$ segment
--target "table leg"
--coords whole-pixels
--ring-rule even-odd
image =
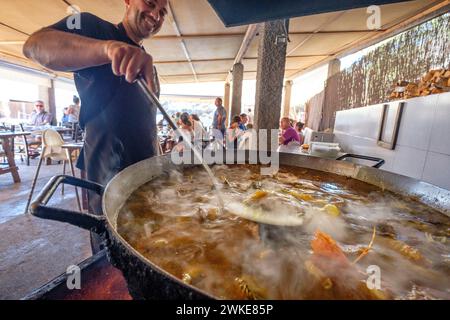
[[[9,142],[9,138],[5,138],[7,139],[3,139],[3,147],[8,163],[9,169],[13,177],[14,182],[16,183],[20,183],[21,181],[18,171],[18,169],[15,163],[14,155],[14,151],[11,148],[11,146]]]

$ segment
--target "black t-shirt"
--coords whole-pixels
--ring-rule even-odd
[[[77,165],[80,169],[86,170],[88,179],[105,185],[113,176],[126,167],[137,162],[156,155],[156,107],[149,104],[137,84],[129,84],[124,77],[118,77],[113,74],[111,64],[101,66],[88,68],[74,72],[75,85],[80,96],[82,105],[80,112],[80,126],[86,130],[84,150]],[[80,13],[81,28],[69,28],[66,18],[49,27],[58,30],[100,40],[112,40],[121,41],[134,46],[138,46],[128,37],[122,23],[117,26],[88,13]],[[73,52],[75,56],[83,52]]]

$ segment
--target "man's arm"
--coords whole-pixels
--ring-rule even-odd
[[[222,126],[222,115],[219,111],[217,119],[217,126],[219,129],[223,129]]]
[[[106,64],[110,62],[107,55],[106,46],[106,41],[89,38],[78,35],[49,28],[44,28],[30,36],[24,45],[23,52],[26,57],[33,60],[47,68],[57,71],[74,71]]]
[[[53,119],[53,115],[51,113],[47,113],[44,118],[44,124],[51,124],[51,123]]]
[[[153,63],[152,57],[146,53],[140,48],[118,41],[100,40],[82,36],[49,28],[45,28],[31,35],[24,45],[23,52],[26,57],[42,65],[47,68],[57,71],[77,71],[79,70],[111,63],[113,72],[116,76],[125,76],[127,81],[131,83],[141,74],[145,77],[150,88],[155,92],[156,90],[154,82]]]

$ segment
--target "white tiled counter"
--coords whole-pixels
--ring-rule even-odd
[[[405,100],[405,105],[400,126],[397,143],[395,150],[389,150],[378,146],[377,140],[383,109],[383,104],[336,112],[335,132],[336,140],[346,152],[354,153],[383,158],[386,162],[382,169],[422,180],[450,190],[450,93],[434,95]],[[399,100],[391,103],[398,104]]]

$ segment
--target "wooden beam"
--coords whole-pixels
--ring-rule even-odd
[[[236,60],[232,58],[225,59],[227,58],[223,58],[221,59],[206,59],[192,60],[191,58],[191,62],[195,63],[199,62],[230,62]],[[154,61],[154,64],[158,64],[162,65],[167,64],[188,63],[190,61],[184,60],[169,60],[167,61]],[[296,58],[300,58],[321,57],[327,57],[331,55],[297,55],[295,56],[288,56],[287,58],[295,59]],[[256,60],[259,58],[255,57],[246,57],[242,60],[244,61],[249,60]]]
[[[225,75],[228,73],[226,72],[213,72],[209,73],[197,73],[197,76],[201,76],[216,75]],[[175,77],[182,76],[180,77],[187,76],[192,76],[192,74],[179,74],[169,75],[165,74],[167,75],[162,75],[167,78],[170,77]],[[253,71],[244,71],[244,74],[254,73],[258,72],[255,70],[251,70]],[[293,72],[297,71],[297,69],[286,69],[285,72]]]
[[[192,73],[196,82],[198,82],[196,71],[192,62],[191,59],[189,52],[184,41],[181,37],[182,36],[177,22],[171,6],[170,2],[167,3],[168,14],[168,18],[171,23],[180,42],[182,50],[184,53],[192,71]]]
[[[242,37],[246,35],[243,33],[215,33],[211,34],[186,34],[178,36],[176,35],[167,35],[155,36],[148,40],[177,40],[181,39],[185,40],[194,39],[215,38],[237,37]]]
[[[31,35],[27,33],[15,28],[4,23],[0,22],[0,26],[3,26],[7,28],[15,31],[24,35],[29,36]]]
[[[0,66],[2,61],[13,66],[16,66],[20,68],[24,68],[24,69],[37,72],[47,76],[50,78],[62,78],[66,79],[73,80],[72,74],[63,72],[58,72],[56,73],[51,70],[42,67],[33,63],[29,60],[25,58],[0,50]]]
[[[291,55],[312,38],[317,34],[324,28],[330,24],[334,22],[347,12],[348,11],[341,11],[343,12],[339,12],[336,16],[329,19],[324,23],[322,24],[315,30],[305,39],[303,40],[297,45],[294,48],[287,52],[287,56]]]
[[[23,45],[25,42],[25,40],[10,40],[6,41],[0,41],[0,45]]]
[[[182,39],[186,40],[193,39],[216,38],[240,37],[244,37],[247,35],[243,33],[213,33],[211,34],[187,34],[179,36],[175,35],[169,35],[155,36],[150,39],[161,40],[175,40]],[[289,34],[290,36],[301,35],[315,35],[320,34],[327,35],[346,34],[367,32],[374,33],[379,33],[385,30],[336,30],[334,31],[323,31],[309,32],[311,31],[305,32],[290,32]]]
[[[322,66],[332,59],[341,58],[359,51],[387,39],[397,35],[405,31],[443,14],[450,10],[450,0],[443,1],[436,1],[424,8],[422,8],[395,24],[389,24],[382,27],[383,32],[362,37],[355,41],[340,48],[326,58],[306,68],[297,71],[290,75],[287,79],[292,80],[301,75]]]
[[[259,29],[259,25],[257,24],[253,24],[248,27],[248,28],[245,35],[239,50],[238,51],[234,60],[234,61],[233,65],[239,63],[241,63],[250,46],[250,45],[257,34]],[[232,78],[232,74],[231,69],[228,73],[227,77],[226,82],[230,82]]]

